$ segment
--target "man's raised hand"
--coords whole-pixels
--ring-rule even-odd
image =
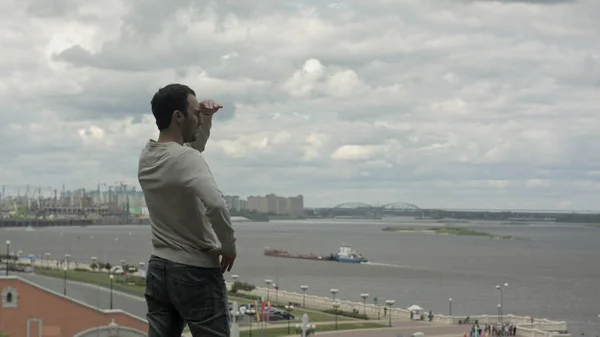
[[[220,109],[224,107],[223,106],[219,104],[218,104],[212,100],[204,100],[199,103],[199,109],[200,113],[207,115],[211,115],[215,113]]]

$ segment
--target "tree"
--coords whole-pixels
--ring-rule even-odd
[[[231,293],[236,293],[239,291],[244,291],[248,292],[253,291],[256,287],[253,285],[245,282],[241,282],[237,281],[233,283],[231,289]]]
[[[110,263],[108,262],[107,261],[104,265],[104,269],[108,271],[106,272],[110,272],[110,271],[112,267]]]

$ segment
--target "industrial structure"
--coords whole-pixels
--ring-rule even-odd
[[[53,189],[49,187],[17,186],[3,185],[0,197],[0,220],[6,221],[31,222],[64,222],[73,223],[73,220],[86,220],[81,224],[102,223],[102,221],[114,223],[124,223],[143,218],[148,213],[144,211],[143,194],[132,185],[124,182],[118,182],[111,184],[98,182],[95,189],[87,190],[82,188],[74,190],[66,190],[64,184],[61,190]],[[7,195],[7,191],[13,192]]]

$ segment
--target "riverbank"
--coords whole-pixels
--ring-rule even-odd
[[[78,270],[83,266],[79,266],[76,270],[70,270],[66,271],[66,276],[67,280],[97,285],[107,288],[111,288],[110,274],[102,271],[86,271]],[[112,286],[114,290],[133,295],[143,297],[145,285],[143,280],[139,276],[118,276],[113,279]],[[335,319],[335,314],[301,307],[301,303],[294,303],[295,307],[292,313],[296,316],[302,316],[305,312],[309,317],[311,322],[329,322]],[[37,267],[34,272],[39,275],[62,279],[65,277],[65,271],[53,268],[45,267]],[[253,302],[256,298],[245,294],[231,291],[231,282],[227,285],[229,290],[228,294],[229,300],[244,304]],[[348,321],[358,321],[360,319],[347,316],[352,316],[350,312],[339,311],[337,319],[341,322]],[[276,297],[273,301],[273,306],[283,310],[288,303],[279,300],[277,294],[271,294],[271,298]]]
[[[331,221],[322,222],[281,222],[244,224],[236,228],[239,240],[239,259],[232,274],[240,275],[239,279],[263,287],[265,278],[275,280],[281,289],[302,293],[300,285],[309,285],[308,294],[331,298],[329,288],[339,288],[338,298],[361,302],[360,293],[370,293],[368,305],[378,296],[380,305],[388,299],[394,299],[400,307],[416,304],[439,313],[448,313],[448,297],[454,298],[453,311],[455,315],[495,313],[499,295],[493,288],[499,283],[508,282],[515,287],[505,293],[508,311],[522,315],[545,314],[556,320],[568,319],[570,329],[575,333],[597,331],[600,323],[591,313],[597,313],[599,291],[593,259],[582,259],[581,256],[600,255],[600,230],[579,226],[543,224],[514,228],[491,222],[454,225],[497,234],[509,234],[530,240],[490,240],[479,237],[448,236],[417,234],[396,234],[379,231],[384,226],[404,226],[427,229],[438,225],[423,223],[423,227],[398,221],[381,222],[345,221]],[[122,259],[133,265],[148,261],[149,243],[149,228],[142,226],[103,226],[83,228],[46,228],[34,231],[16,230],[0,230],[0,237],[11,241],[11,252],[22,252],[21,256],[50,254],[53,259],[62,259],[67,252],[74,261],[91,263],[92,256],[118,265]],[[349,243],[372,261],[368,264],[319,263],[263,257],[264,246],[275,245],[294,252],[331,252],[341,243]],[[565,286],[573,276],[577,274],[577,292]],[[556,298],[561,303],[579,303],[575,306],[556,306]],[[444,259],[439,258],[440,251],[444,252]],[[231,281],[229,272],[225,277]],[[432,288],[431,283],[440,285]]]
[[[306,294],[257,287],[248,291],[241,290],[236,293],[230,293],[233,300],[244,303],[259,297],[276,299],[276,305],[282,308],[285,304],[292,303],[296,308],[293,315],[300,316],[303,311],[311,318],[311,322],[332,322],[336,316],[324,311],[332,311],[332,298],[310,295],[310,287]],[[357,311],[368,316],[369,320],[353,321],[358,324],[366,322],[377,323],[379,318],[384,318],[384,305],[368,304],[337,299],[335,300],[339,305],[339,319],[351,323],[352,319],[340,315],[349,315]],[[105,288],[110,287],[109,273],[105,270],[92,272],[90,266],[82,263],[75,264],[72,260],[67,275],[68,279],[87,283],[98,284]],[[57,266],[57,261],[35,260],[31,263],[22,264],[24,265],[36,267],[41,275],[45,270],[53,274],[53,277],[60,278],[64,277],[64,271],[49,266]],[[555,322],[543,319],[534,319],[535,326],[529,329],[560,331],[566,330],[566,322]],[[115,282],[113,285],[115,290],[129,293],[138,296],[143,295],[143,284],[129,284],[129,282]],[[409,321],[410,312],[399,303],[401,307],[393,307],[387,310],[393,321]],[[465,319],[465,316],[446,316],[434,313],[432,322],[443,324],[456,324]],[[510,321],[527,329],[527,324],[531,323],[531,317],[504,315],[504,321]],[[497,315],[481,315],[477,316],[471,315],[471,319],[477,319],[481,321],[495,322],[499,319]],[[384,299],[379,304],[385,304]],[[73,270],[77,266],[78,270]]]
[[[494,235],[486,232],[478,231],[470,229],[454,227],[449,227],[446,226],[442,227],[434,227],[426,229],[416,229],[412,227],[386,227],[381,230],[386,231],[404,233],[423,233],[427,234],[448,235],[471,236],[477,236],[486,237],[492,239],[515,239],[515,237],[508,235]]]
[[[317,334],[320,334],[324,332],[341,331],[366,330],[378,330],[386,327],[385,325],[378,323],[344,323],[342,322],[337,324],[330,322],[327,324],[318,324],[315,329]],[[296,322],[293,322],[288,334],[287,324],[277,324],[277,326],[267,327],[264,335],[260,335],[258,336],[271,337],[279,337],[293,335],[300,335],[300,332],[296,332]],[[252,332],[247,327],[240,331],[240,337],[247,337],[256,336],[258,331],[255,327]],[[192,336],[189,333],[188,336]]]
[[[135,276],[117,275],[111,282],[110,274],[102,271],[82,271],[83,266],[79,265],[78,270],[63,270],[47,267],[37,267],[34,272],[38,275],[45,276],[83,284],[92,284],[100,286],[106,290],[133,295],[143,300],[144,286],[144,281]],[[350,314],[340,311],[337,315],[316,310],[298,307],[302,304],[295,304],[295,308],[290,311],[296,317],[291,323],[291,331],[295,331],[296,325],[304,314],[308,315],[310,323],[315,325],[318,332],[323,332],[340,330],[347,330],[378,329],[387,327],[385,322],[381,322],[345,317],[341,314]],[[269,322],[265,327],[266,336],[288,336],[288,324],[286,320]],[[258,332],[258,325],[244,317],[240,322],[240,336],[251,336],[251,331]],[[233,292],[229,283],[229,300],[244,304],[252,303],[254,298],[247,298],[246,294]],[[278,308],[283,311],[288,302],[277,301],[278,294],[270,294],[274,307]]]

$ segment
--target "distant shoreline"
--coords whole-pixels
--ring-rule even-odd
[[[425,229],[417,229],[410,227],[386,227],[381,230],[384,231],[404,233],[419,233],[441,235],[448,235],[471,236],[476,236],[487,237],[491,239],[516,239],[515,237],[508,235],[495,235],[485,232],[478,231],[464,228],[450,227],[436,227]]]

